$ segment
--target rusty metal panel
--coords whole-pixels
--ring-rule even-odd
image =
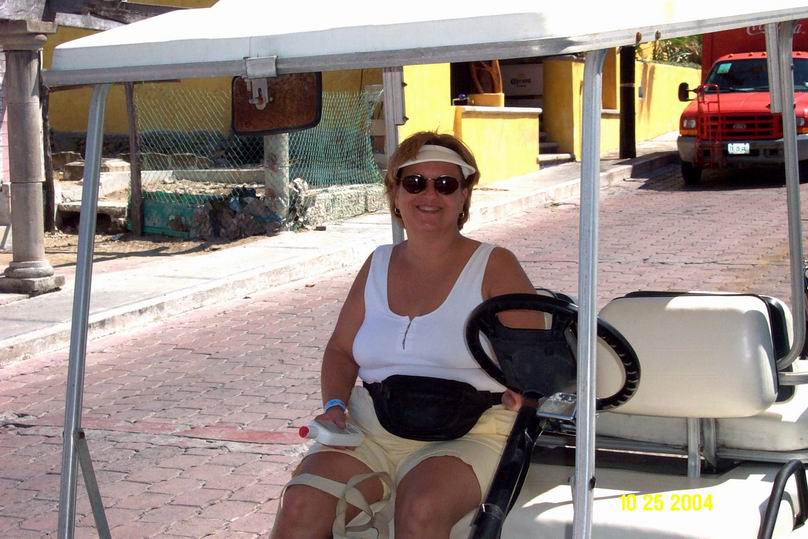
[[[267,79],[267,94],[265,106],[261,109],[251,102],[252,94],[244,78],[234,77],[232,85],[232,126],[235,133],[245,135],[265,135],[299,130],[313,127],[319,123],[322,105],[322,87],[321,72],[283,75],[275,78]]]

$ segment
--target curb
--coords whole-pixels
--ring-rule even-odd
[[[200,308],[231,300],[260,291],[309,279],[328,272],[361,264],[378,242],[369,240],[356,240],[349,245],[332,249],[301,260],[293,260],[280,267],[269,266],[240,273],[123,306],[91,314],[89,321],[88,341],[113,334],[120,331],[136,328]],[[507,215],[578,196],[580,192],[580,177],[482,206],[472,209],[473,224],[469,229],[476,229]],[[69,347],[72,322],[65,321],[46,328],[0,340],[0,367],[38,355],[60,351]],[[642,175],[678,162],[677,152],[658,152],[634,159],[631,163],[614,166],[600,175],[601,188],[637,175]]]
[[[319,253],[315,256],[280,267],[268,267],[232,275],[225,279],[221,279],[167,293],[160,296],[91,314],[88,323],[88,341],[110,335],[119,331],[141,327],[157,321],[221,302],[230,301],[272,287],[277,287],[311,278],[326,272],[348,267],[363,260],[376,243],[370,242],[357,242],[350,246]],[[37,330],[0,341],[0,367],[41,354],[59,351],[69,347],[72,321],[65,321],[41,330]]]

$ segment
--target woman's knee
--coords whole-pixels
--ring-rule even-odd
[[[292,485],[287,488],[282,497],[279,514],[283,516],[287,520],[298,522],[310,522],[312,517],[316,518],[324,503],[329,504],[330,500],[326,498],[328,495],[312,487],[304,485]]]
[[[292,485],[287,488],[283,495],[273,530],[272,539],[310,538],[330,538],[331,526],[333,519],[333,508],[328,512],[328,507],[336,503],[328,499],[329,495],[307,485]],[[331,515],[330,520],[327,515]]]
[[[331,529],[334,519],[337,499],[334,495],[307,484],[294,484],[287,487],[282,498],[272,537],[274,539],[299,537],[309,539],[320,537],[330,537]],[[350,455],[334,452],[320,452],[306,457],[292,475],[309,474],[338,482],[344,483],[353,476],[371,471],[365,464]],[[381,483],[377,481],[365,481],[357,487],[369,503],[373,503],[382,496],[383,491]],[[347,514],[349,520],[358,513],[358,509],[349,504]]]
[[[422,462],[407,474],[398,485],[396,495],[396,523],[397,529],[404,527],[408,528],[419,527],[423,529],[448,528],[479,503],[479,484],[471,467],[455,457],[433,457]]]
[[[434,492],[425,491],[417,492],[410,490],[401,490],[396,492],[395,517],[398,528],[400,522],[407,527],[415,527],[419,529],[428,529],[434,524],[444,520],[448,521],[445,509],[445,499]]]

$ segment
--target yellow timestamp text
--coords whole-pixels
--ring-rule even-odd
[[[713,499],[712,494],[688,493],[678,493],[632,494],[620,495],[621,510],[626,511],[650,511],[659,512],[663,511],[680,512],[713,511]]]

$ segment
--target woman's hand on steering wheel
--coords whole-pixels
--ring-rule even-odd
[[[507,388],[502,397],[502,404],[507,410],[516,411],[520,411],[523,401],[523,399],[521,394]]]

